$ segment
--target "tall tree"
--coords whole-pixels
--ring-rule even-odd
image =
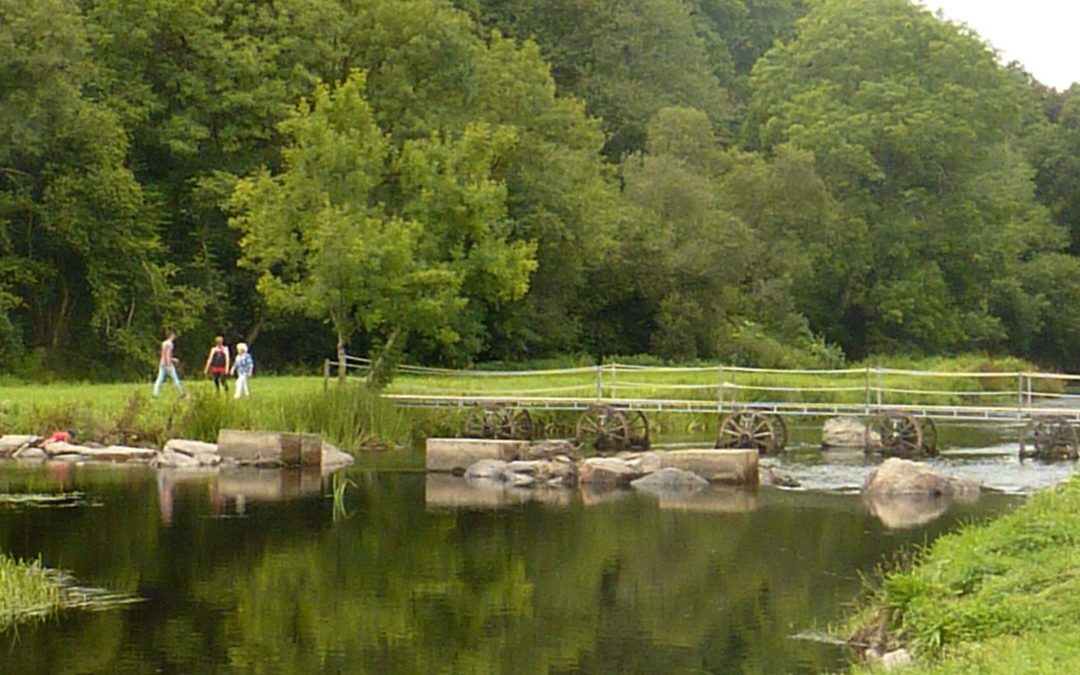
[[[418,333],[448,344],[461,339],[454,323],[472,299],[512,302],[524,295],[534,263],[532,245],[506,242],[505,187],[490,177],[491,166],[514,139],[512,130],[480,126],[467,128],[457,139],[438,135],[409,142],[399,151],[391,148],[364,96],[365,76],[357,71],[339,87],[318,86],[310,105],[303,103],[281,129],[290,138],[281,174],[265,172],[239,183],[234,201],[237,215],[232,223],[242,232],[243,263],[258,271],[259,287],[269,305],[278,310],[304,313],[331,322],[337,337],[338,362],[344,363],[346,344],[360,328],[385,339],[380,364],[403,334]]]
[[[829,292],[814,304],[829,311],[812,315],[815,326],[857,356],[876,350],[954,351],[959,349],[1001,347],[1006,337],[993,295],[994,280],[1015,276],[1019,261],[1060,246],[1063,239],[1033,198],[1030,168],[1010,144],[1020,118],[1019,91],[1013,78],[997,64],[995,54],[972,33],[943,21],[906,0],[826,0],[816,4],[799,25],[798,38],[769,52],[754,68],[752,128],[759,144],[769,152],[784,142],[813,152],[818,170],[840,204],[848,241],[841,244],[844,264],[827,271]]]
[[[0,236],[4,277],[0,302],[11,308],[30,345],[46,349],[50,362],[62,369],[90,366],[80,359],[111,363],[121,373],[153,356],[144,346],[164,321],[183,329],[200,310],[199,299],[170,284],[176,268],[166,263],[158,229],[159,212],[127,166],[128,139],[117,114],[101,98],[102,78],[91,56],[85,23],[74,1],[43,0],[31,2],[0,1]]]

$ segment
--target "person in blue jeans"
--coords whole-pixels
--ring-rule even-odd
[[[167,376],[170,376],[176,387],[179,392],[181,398],[185,397],[186,393],[180,381],[176,368],[177,360],[174,356],[174,342],[176,338],[176,332],[169,329],[166,333],[166,339],[161,343],[158,375],[153,388],[153,395],[156,399],[160,394],[161,387]]]

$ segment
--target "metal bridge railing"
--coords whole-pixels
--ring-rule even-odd
[[[958,372],[911,370],[874,367],[840,369],[776,369],[724,366],[669,367],[608,364],[573,368],[518,371],[458,370],[410,365],[397,366],[398,375],[384,395],[412,405],[464,405],[470,402],[493,401],[539,405],[583,406],[599,402],[623,406],[720,411],[749,408],[799,411],[829,410],[870,413],[875,410],[902,409],[928,416],[953,417],[969,413],[975,416],[999,414],[1014,418],[1046,410],[1080,415],[1080,396],[1069,392],[1080,375],[1034,372]],[[324,380],[326,384],[343,369],[347,377],[366,376],[370,370],[371,360],[349,356],[343,364],[329,359],[324,363]]]

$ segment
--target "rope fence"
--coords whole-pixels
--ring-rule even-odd
[[[1070,392],[1080,375],[1037,372],[957,372],[914,370],[875,367],[836,369],[779,369],[726,366],[675,367],[615,364],[556,369],[514,370],[460,370],[404,364],[396,367],[397,376],[385,392],[393,398],[430,401],[546,399],[585,404],[600,402],[616,405],[660,404],[698,409],[711,404],[716,410],[772,406],[786,409],[804,406],[808,411],[831,405],[872,410],[886,408],[920,408],[944,415],[962,413],[1063,411],[1080,414],[1080,392]],[[367,377],[373,364],[370,359],[347,356],[343,364],[328,358],[324,363],[324,387],[336,376]]]

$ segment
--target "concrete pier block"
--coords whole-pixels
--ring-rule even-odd
[[[428,438],[426,444],[426,467],[428,471],[462,473],[472,464],[480,460],[486,459],[512,461],[523,458],[530,445],[530,441],[474,439],[439,438]]]
[[[662,468],[675,468],[693,472],[714,483],[738,485],[758,485],[758,451],[754,449],[709,449],[659,452]]]
[[[241,464],[253,464],[263,462],[275,462],[285,466],[320,466],[322,457],[322,439],[316,434],[233,430],[221,429],[218,436],[217,449],[223,459],[233,460]]]

